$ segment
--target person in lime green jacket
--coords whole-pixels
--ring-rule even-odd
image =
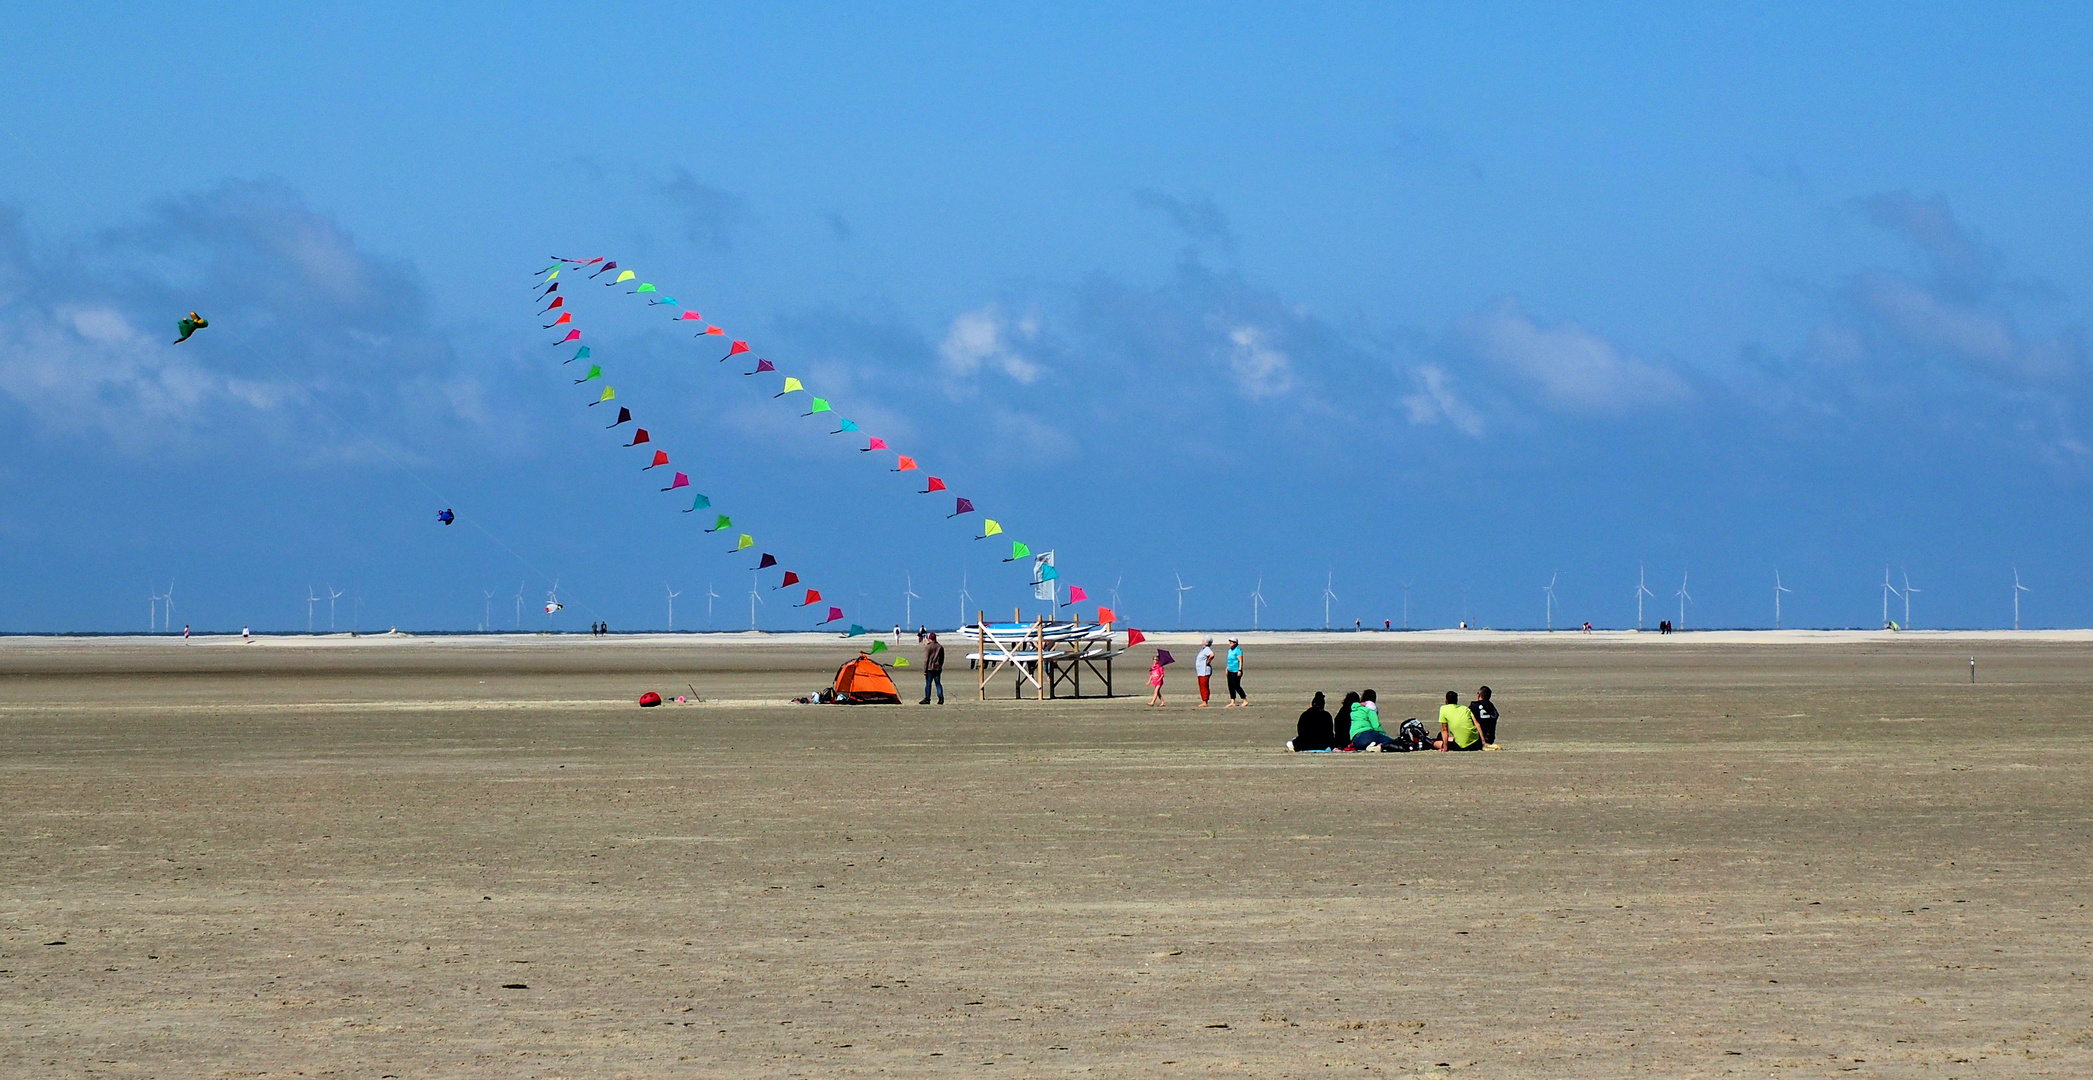
[[[1481,751],[1484,745],[1481,733],[1471,712],[1459,703],[1459,694],[1455,691],[1447,691],[1439,715],[1442,733],[1435,746],[1441,752],[1456,751]]]
[[[1397,742],[1385,732],[1380,723],[1375,690],[1369,689],[1362,692],[1359,701],[1350,707],[1350,745],[1355,750],[1373,752],[1393,752]]]

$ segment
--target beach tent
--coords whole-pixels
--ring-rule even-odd
[[[901,703],[897,688],[882,665],[863,653],[839,668],[833,686],[834,698],[837,703]]]

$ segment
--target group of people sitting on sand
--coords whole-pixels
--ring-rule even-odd
[[[1316,692],[1309,708],[1299,716],[1297,736],[1285,744],[1290,752],[1406,752],[1428,750],[1443,752],[1497,750],[1496,729],[1499,715],[1488,686],[1481,686],[1472,701],[1463,706],[1457,691],[1447,691],[1438,715],[1439,731],[1434,736],[1414,717],[1403,720],[1392,736],[1383,726],[1374,689],[1347,693],[1334,714],[1325,708],[1326,698],[1322,692]]]

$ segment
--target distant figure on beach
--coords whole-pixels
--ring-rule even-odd
[[[938,705],[945,703],[941,677],[942,669],[945,659],[945,647],[938,641],[935,633],[928,633],[923,660],[924,691],[922,700],[918,704],[926,705],[930,704],[934,688]]]
[[[1148,705],[1158,707],[1164,706],[1163,690],[1165,679],[1164,666],[1160,650],[1154,659],[1149,676],[1149,684],[1152,688],[1152,694]]]
[[[1387,734],[1380,724],[1375,690],[1367,689],[1360,694],[1357,702],[1350,706],[1350,744],[1354,750],[1372,752],[1393,752],[1397,741]]]
[[[1458,692],[1446,691],[1445,702],[1440,708],[1439,718],[1441,729],[1440,737],[1435,743],[1435,748],[1443,752],[1452,751],[1480,751],[1484,744],[1474,716],[1468,709],[1460,705]]]
[[[1589,634],[1593,632],[1593,627],[1591,622],[1587,620],[1582,624],[1582,633]]]
[[[1212,645],[1212,637],[1202,638],[1202,646],[1195,658],[1195,673],[1200,699],[1199,707],[1203,708],[1208,706],[1210,694],[1210,682],[1214,652]]]
[[[1243,652],[1237,639],[1230,638],[1225,660],[1227,681],[1230,700],[1227,706],[1231,707],[1248,705],[1247,695],[1242,686],[1243,662]]]
[[[1496,730],[1500,713],[1492,700],[1492,689],[1487,685],[1483,685],[1478,688],[1475,696],[1468,707],[1480,731],[1483,744],[1488,748],[1494,748],[1496,744]]]
[[[1384,631],[1392,631],[1392,619],[1384,619]]]
[[[183,638],[185,641],[190,639],[190,624],[185,624],[183,634]]]
[[[1668,634],[1672,633],[1672,626],[1669,620],[1661,620],[1659,630],[1660,634]]]
[[[1363,631],[1363,622],[1361,619],[1355,618],[1355,632]]]
[[[1332,715],[1325,709],[1325,695],[1318,690],[1314,695],[1309,707],[1299,716],[1296,737],[1286,743],[1287,749],[1297,752],[1314,751],[1332,749],[1337,745],[1334,735]]]
[[[251,642],[251,638],[250,627],[247,625],[243,625],[242,634],[243,643],[247,642]]]
[[[919,625],[917,633],[917,637],[919,645],[924,643],[926,639],[927,628]]]

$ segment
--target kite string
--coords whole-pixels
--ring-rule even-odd
[[[219,325],[210,329],[230,339],[233,345],[275,370],[288,384],[296,388],[306,400],[331,416],[344,428],[376,450],[403,474],[421,486],[440,502],[451,505],[448,498],[383,444],[330,405],[311,388],[298,382],[272,357],[249,345],[241,335]],[[465,521],[543,582],[556,584],[555,580],[468,514]],[[603,616],[584,600],[576,600],[576,604],[601,621]]]

